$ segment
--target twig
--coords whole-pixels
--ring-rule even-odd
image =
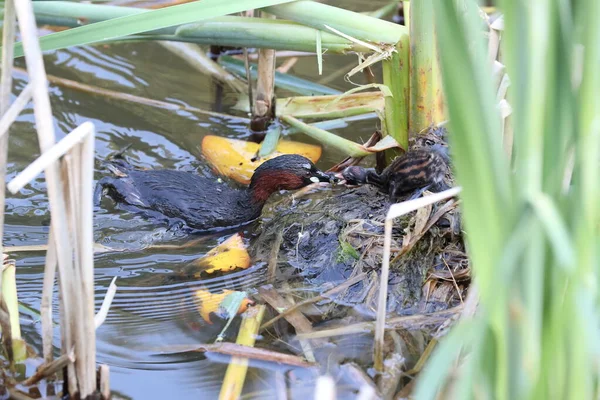
[[[420,372],[433,351],[438,342],[434,336],[431,340],[427,346],[417,362],[414,367],[409,370],[405,372],[405,375],[410,375],[408,376],[414,375]]]
[[[169,347],[167,352],[161,352],[161,354],[167,354],[185,352],[189,351],[196,352],[216,353],[275,363],[307,368],[316,366],[316,364],[310,363],[298,356],[287,354],[265,349],[252,347],[233,343],[222,342],[213,344],[202,344],[198,346],[191,346],[185,345],[181,346]]]
[[[170,110],[182,110],[209,116],[248,123],[249,119],[205,110],[194,107],[186,106],[147,98],[102,88],[97,86],[90,85],[75,81],[50,75],[47,75],[47,79],[51,84],[95,95],[99,95],[115,99],[144,105],[152,107]],[[27,73],[24,69],[14,68],[14,72]]]
[[[461,293],[453,273],[449,265],[444,258],[442,260],[448,270],[455,288],[462,304],[463,300]]]
[[[298,59],[298,57],[293,57],[288,59],[277,68],[277,72],[284,73],[288,73],[291,68],[297,63]]]
[[[53,361],[49,363],[44,364],[38,368],[34,374],[26,380],[21,383],[25,386],[30,386],[38,382],[43,379],[52,375],[64,368],[68,363],[75,363],[75,355],[73,349],[71,349],[68,354],[64,354],[60,357]]]
[[[22,392],[19,391],[12,388],[8,389],[9,394],[9,398],[13,400],[33,400],[33,398],[28,396]]]
[[[446,321],[449,317],[462,312],[464,308],[463,304],[446,310],[431,313],[396,317],[386,321],[385,329],[394,330],[401,328],[415,328],[417,323],[424,325]],[[308,334],[297,334],[296,339],[309,339],[324,338],[359,333],[367,333],[374,330],[376,323],[372,322],[363,322],[336,328],[320,330],[316,330]]]
[[[192,67],[201,73],[208,75],[218,81],[227,84],[230,88],[239,93],[245,93],[246,89],[242,82],[237,77],[226,70],[220,65],[208,57],[197,44],[166,41],[158,41],[159,44],[179,57]]]
[[[285,308],[290,309],[292,303],[280,296],[278,292],[274,289],[272,285],[264,285],[259,288],[258,292],[262,299],[270,305],[273,309],[278,310]],[[299,311],[292,311],[291,313],[287,313],[286,320],[293,326],[297,333],[308,333],[313,331],[311,322]],[[311,359],[307,355],[307,359]]]
[[[278,320],[295,311],[307,305],[327,299],[331,296],[349,287],[362,280],[366,277],[366,273],[361,273],[336,287],[327,291],[322,294],[303,301],[298,303],[291,307],[281,312],[281,313],[262,325],[260,329],[263,330],[274,324]]]
[[[4,247],[5,253],[27,252],[48,251],[51,247],[47,244],[43,244],[39,245],[32,245],[14,246],[10,246]],[[127,250],[111,248],[103,245],[99,243],[94,243],[93,245],[95,253],[114,252],[122,252]],[[155,246],[151,246],[153,249]],[[156,246],[156,247],[160,248],[160,246]]]
[[[273,284],[276,276],[278,256],[279,252],[283,239],[283,230],[279,231],[274,241],[273,242],[269,259],[267,267],[267,283]]]

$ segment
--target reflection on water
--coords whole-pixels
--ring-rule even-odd
[[[118,209],[108,200],[95,210],[95,241],[120,251],[97,254],[95,263],[96,289],[96,307],[100,304],[113,277],[117,276],[118,290],[106,322],[99,328],[97,338],[98,362],[110,364],[112,389],[126,398],[145,399],[160,398],[217,397],[228,357],[207,357],[199,353],[159,354],[170,345],[212,343],[225,323],[214,316],[212,326],[201,319],[192,294],[198,288],[242,290],[252,291],[265,282],[266,273],[264,265],[255,265],[247,270],[194,282],[172,282],[165,278],[222,241],[224,237],[214,236],[183,250],[152,248],[159,242],[183,243],[188,240],[136,215]],[[248,136],[246,126],[234,119],[222,119],[184,112],[163,110],[51,86],[51,99],[57,133],[59,138],[87,119],[95,123],[97,131],[96,150],[96,180],[104,174],[101,160],[130,144],[127,155],[138,167],[161,167],[210,173],[210,169],[199,157],[198,145],[206,133],[234,137]],[[57,51],[45,57],[49,74],[109,89],[174,103],[211,110],[215,90],[212,81],[200,75],[156,43],[139,43]],[[49,217],[43,177],[39,176],[18,194],[8,198],[5,237],[5,246],[43,244],[47,241]],[[17,260],[19,297],[23,304],[33,310],[22,312],[24,336],[41,351],[40,326],[35,310],[39,310],[44,262],[44,254],[32,252],[12,254]],[[310,384],[318,374],[313,371],[273,369],[272,365],[251,364],[245,393],[253,393],[252,398],[271,398],[285,375],[294,395],[312,395]],[[38,155],[31,106],[21,114],[11,131],[8,173],[9,181]],[[354,337],[340,339],[344,352],[327,343],[317,357],[326,365],[341,357],[369,357],[371,340]],[[342,131],[345,136],[355,140],[369,138],[374,122],[366,120]],[[316,68],[315,60],[305,58],[293,69],[301,75],[312,75]],[[352,61],[348,57],[326,58],[325,75]],[[340,160],[341,154],[325,149],[319,165],[325,168]],[[236,115],[230,108],[235,102],[234,95],[224,88],[224,112]],[[24,77],[16,75],[14,85],[16,94],[25,84]],[[298,348],[298,343],[272,343],[282,350]],[[226,340],[235,341],[237,320],[229,330]],[[341,78],[329,85],[342,90],[349,88]],[[56,327],[55,345],[60,344]],[[54,299],[55,315],[59,312]],[[313,141],[300,136],[298,140]],[[253,234],[251,225],[246,233]]]

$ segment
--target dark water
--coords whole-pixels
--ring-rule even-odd
[[[240,290],[256,288],[265,282],[265,266],[256,265],[244,271],[195,282],[160,284],[162,276],[203,255],[206,251],[224,240],[224,236],[209,237],[203,242],[183,250],[149,248],[159,243],[182,243],[188,240],[134,214],[117,209],[106,199],[96,211],[94,225],[96,242],[123,251],[98,254],[95,261],[96,303],[98,308],[110,282],[116,275],[119,288],[107,320],[97,332],[98,361],[111,367],[111,385],[115,393],[127,398],[141,399],[168,398],[214,398],[218,395],[227,364],[227,358],[209,358],[197,353],[180,353],[166,356],[158,354],[158,349],[172,345],[212,343],[225,322],[215,317],[211,326],[199,317],[191,292],[200,287]],[[96,152],[96,180],[106,174],[99,161],[127,145],[132,145],[127,154],[139,167],[170,168],[208,173],[210,169],[199,156],[198,146],[205,134],[242,138],[249,136],[245,124],[238,118],[219,118],[185,112],[176,112],[51,86],[51,99],[58,139],[84,121],[92,121],[97,129]],[[48,74],[122,92],[206,110],[214,110],[216,89],[213,82],[193,69],[156,43],[139,43],[63,50],[45,56]],[[49,219],[44,181],[41,175],[18,194],[7,198],[5,246],[43,244],[47,241]],[[25,110],[11,130],[8,172],[9,180],[38,156],[38,145],[34,130],[32,107]],[[45,254],[38,252],[10,254],[17,259],[19,300],[33,310],[39,310]],[[285,371],[259,365],[250,368],[244,392],[250,398],[268,398],[273,396],[277,381]],[[293,371],[292,392],[295,398],[312,394],[312,385],[317,375],[297,369]],[[35,313],[22,313],[24,337],[41,352],[40,326]],[[370,119],[335,132],[356,141],[369,138],[377,122]],[[297,75],[318,81],[316,60],[305,57],[291,71]],[[357,57],[325,57],[324,76],[348,67]],[[231,109],[235,101],[235,95],[225,86],[221,112],[240,117],[247,117]],[[325,148],[318,166],[327,168],[345,157],[337,151]],[[362,339],[354,336],[340,340],[349,356]],[[340,76],[327,84],[341,91],[352,87]],[[25,85],[24,77],[16,74],[15,93]],[[238,326],[234,322],[226,339],[234,342]],[[314,143],[308,138],[297,134],[293,139]],[[280,96],[290,95],[281,91]]]

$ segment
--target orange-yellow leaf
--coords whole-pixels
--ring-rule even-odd
[[[220,136],[206,135],[202,142],[202,153],[209,162],[220,174],[228,177],[240,183],[249,184],[251,176],[256,168],[265,161],[283,154],[298,154],[306,157],[313,162],[317,162],[321,155],[322,149],[319,145],[313,145],[292,141],[279,141],[276,151],[266,157],[259,160],[253,161],[260,147],[257,143],[234,139],[219,137]]]
[[[245,269],[249,267],[251,263],[246,247],[240,234],[235,234],[226,240],[221,244],[213,248],[202,257],[189,264],[198,270],[194,273],[205,272],[210,274],[216,271],[226,272],[239,268]]]
[[[207,290],[196,290],[195,295],[198,301],[198,310],[203,319],[208,323],[212,324],[210,317],[210,313],[217,313],[221,304],[226,297],[235,292],[230,290],[225,289],[220,293],[212,293]],[[249,305],[255,304],[252,300],[245,298],[238,309],[237,314],[245,312]]]

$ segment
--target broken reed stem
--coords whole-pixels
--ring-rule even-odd
[[[8,184],[8,188],[12,193],[16,193],[40,174],[51,164],[57,161],[68,152],[77,144],[85,141],[91,135],[93,135],[94,125],[90,122],[84,122],[52,147],[41,155],[33,162],[22,171]],[[79,161],[75,160],[74,164],[78,167],[74,169],[75,174],[80,175]],[[71,156],[79,158],[78,152],[74,152]],[[76,175],[73,182],[79,182],[80,180]],[[81,209],[78,206],[76,210]]]
[[[215,353],[233,356],[243,357],[255,360],[297,367],[307,368],[316,367],[317,365],[309,362],[298,356],[265,349],[241,345],[234,343],[221,342],[213,344],[203,344],[196,346],[191,346],[185,345],[180,348],[176,347],[177,352],[190,352]]]
[[[248,358],[232,357],[232,358],[225,375],[219,397],[219,400],[234,400],[239,398],[242,391],[248,366]],[[236,341],[237,344],[247,346],[254,346],[260,325],[266,309],[265,305],[259,305],[248,309],[243,315],[243,319],[239,331],[238,337]]]
[[[0,272],[2,276],[2,282],[0,282],[0,291],[10,317],[11,333],[11,337],[13,340],[21,337],[19,318],[17,294],[16,281],[16,268],[14,260],[5,260],[2,268]]]
[[[46,254],[41,304],[41,318],[43,345],[43,357],[46,362],[51,362],[53,357],[53,331],[52,313],[53,291],[56,273],[57,257],[56,251],[54,243],[53,230],[51,225],[49,232],[48,243],[50,244]]]
[[[117,285],[115,284],[117,277],[115,276],[112,281],[107,291],[103,302],[100,309],[96,315],[95,314],[94,321],[95,329],[99,328],[102,325],[106,318],[111,305],[117,290]]]
[[[226,70],[220,65],[205,54],[199,45],[193,43],[189,43],[166,41],[158,41],[160,45],[180,58],[197,71],[203,74],[208,75],[212,78],[222,83],[227,85],[236,92],[244,94],[247,90],[242,81]]]
[[[51,148],[56,140],[45,75],[45,69],[37,36],[37,29],[32,7],[31,0],[12,1],[17,12],[29,77],[33,88],[33,96],[35,111],[35,118],[40,148],[42,153]],[[72,254],[68,231],[65,202],[62,191],[58,164],[54,163],[45,170],[49,202],[52,213],[52,224],[56,245],[59,270],[61,278],[62,303],[67,319],[71,314],[71,308],[76,301],[67,283],[72,272]],[[65,348],[71,348],[73,340],[70,324],[65,321],[62,325]],[[77,393],[77,380],[69,379],[69,393]],[[83,392],[81,397],[86,397]],[[68,376],[73,377],[72,372]],[[69,366],[70,371],[73,367]]]
[[[253,116],[251,126],[252,130],[261,132],[265,131],[271,120],[274,116],[271,112],[274,100],[274,91],[275,63],[276,61],[275,50],[271,49],[259,49],[258,64],[258,72],[255,102],[254,100]],[[262,17],[271,19],[275,19],[276,17],[262,12]]]
[[[12,75],[14,47],[16,24],[15,12],[12,0],[5,1],[4,12],[4,19],[2,49],[2,60],[1,65],[2,69],[0,77],[0,114],[2,117],[9,108],[10,97],[12,92]],[[8,144],[8,134],[0,136],[0,182],[2,187],[0,189],[0,254],[3,254],[4,212],[5,208],[5,190],[4,183],[6,179],[6,175]],[[0,300],[2,297],[2,275],[0,272]]]
[[[86,375],[93,378],[90,382],[90,391],[94,392],[95,388],[96,364],[95,358],[96,350],[96,330],[94,318],[95,309],[94,294],[94,248],[93,225],[94,159],[95,131],[94,126],[91,122],[89,126],[90,132],[85,141],[73,150],[80,152],[80,192],[78,198],[80,199],[79,232],[81,240],[80,265],[82,269],[82,281],[84,313],[82,323],[85,336],[87,340],[86,353],[88,357],[85,364]]]
[[[67,364],[75,362],[75,355],[72,349],[68,354],[63,354],[62,356],[51,362],[43,365],[39,367],[33,375],[21,383],[22,385],[26,386],[30,386],[38,382],[43,379],[48,377],[63,369]]]
[[[82,391],[82,381],[85,379],[83,375],[83,366],[85,362],[86,340],[83,334],[83,328],[79,322],[83,317],[83,308],[81,294],[81,288],[76,285],[81,282],[79,250],[79,233],[76,228],[77,224],[75,197],[76,183],[73,176],[72,157],[71,152],[63,158],[61,165],[63,194],[66,201],[66,211],[68,231],[71,241],[71,250],[73,257],[72,268],[67,281],[61,276],[61,288],[65,287],[70,291],[71,295],[75,302],[70,306],[71,314],[66,314],[66,320],[63,320],[61,325],[67,323],[70,327],[72,335],[72,343],[67,344],[69,347],[74,345],[77,358],[74,371],[79,387],[79,391]]]
[[[374,366],[377,372],[383,372],[383,352],[384,340],[385,320],[387,305],[387,291],[389,276],[389,263],[393,220],[389,218],[386,218],[384,231],[385,233],[385,237],[383,253],[383,263],[380,281],[379,294],[377,312],[377,323],[375,331],[374,360]]]
[[[460,313],[464,310],[464,304],[452,308],[427,314],[418,314],[391,318],[386,321],[385,330],[410,329],[415,329],[440,323],[445,321]],[[353,334],[373,332],[375,327],[376,323],[372,322],[362,322],[340,327],[317,330],[310,333],[301,333],[296,335],[296,339],[314,339],[327,338],[337,336],[341,336]]]
[[[374,367],[379,373],[383,372],[383,357],[384,335],[386,320],[387,298],[387,291],[389,275],[390,259],[390,252],[392,236],[393,219],[414,211],[420,208],[457,195],[461,192],[462,187],[455,187],[442,192],[433,194],[428,196],[391,205],[386,216],[385,226],[384,249],[378,301],[377,316],[375,331],[374,358]]]
[[[238,121],[242,123],[250,123],[249,119],[211,111],[204,110],[197,108],[151,99],[107,89],[96,86],[84,84],[80,82],[58,77],[51,75],[47,75],[48,81],[53,85],[90,94],[96,96],[103,96],[109,98],[167,110],[178,110],[187,111],[192,113],[220,118],[228,120]],[[17,67],[13,68],[16,73],[25,74],[26,70]]]
[[[74,365],[68,363],[68,393],[85,399],[96,391],[93,277],[93,242],[92,207],[94,147],[93,124],[85,124],[79,129],[88,131],[84,142],[71,148],[63,161],[66,182],[61,179],[59,163],[55,161],[48,164],[39,161],[30,171],[44,167],[52,219],[52,238],[59,269],[60,286],[63,352],[74,347],[77,358]],[[45,152],[51,152],[46,158],[58,158],[63,143],[57,145],[53,125],[44,64],[37,36],[37,30],[31,0],[20,0],[14,3],[17,13],[33,95],[37,132],[43,159]],[[51,297],[53,279],[50,272],[46,285],[46,295]],[[47,259],[47,266],[51,271],[55,264],[52,252]],[[51,322],[51,315],[45,315],[45,323]],[[46,296],[46,304],[52,304]]]
[[[107,400],[111,398],[110,383],[110,374],[108,365],[102,364],[99,368],[99,389],[103,400]]]
[[[0,121],[0,136],[7,134],[10,127],[24,108],[30,101],[32,96],[32,88],[31,84],[27,84],[26,86],[6,111],[1,113],[2,117]]]

